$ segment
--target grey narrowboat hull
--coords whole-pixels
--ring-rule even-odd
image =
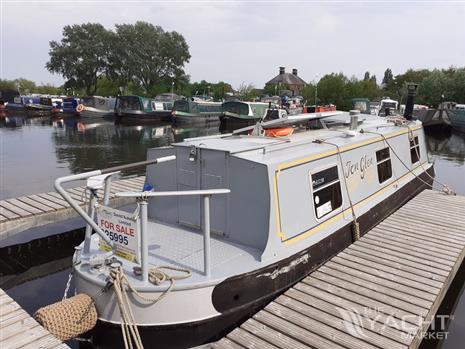
[[[461,132],[465,132],[465,110],[451,110],[453,111],[449,111],[449,118],[451,125],[453,129]]]
[[[176,115],[172,117],[173,122],[176,124],[197,124],[202,123],[219,122],[219,114],[204,114],[196,113],[198,114],[190,113],[176,113]]]
[[[161,347],[178,348],[186,348],[210,342],[220,338],[262,308],[269,302],[291,286],[305,277],[323,263],[352,243],[352,225],[349,223],[315,244],[287,258],[253,271],[225,279],[214,287],[211,298],[213,306],[220,315],[208,319],[193,322],[153,326],[138,326],[143,341],[147,343],[158,343]],[[431,166],[417,177],[413,178],[400,189],[359,217],[361,235],[364,234],[420,192],[428,187],[425,183],[431,184],[435,169]],[[100,320],[97,326],[92,332],[93,340],[96,345],[115,348],[123,348],[120,326],[116,324]],[[276,278],[260,277],[286,267],[303,256],[309,256],[306,263],[298,263],[287,273],[277,273]]]
[[[121,122],[129,121],[129,122],[137,120],[138,121],[171,121],[171,110],[156,111],[148,112],[136,110],[121,110],[115,112],[115,115],[121,119]]]

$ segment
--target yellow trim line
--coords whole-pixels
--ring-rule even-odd
[[[326,157],[337,154],[338,150],[334,149],[329,151],[278,165],[278,168],[275,173],[274,180],[275,213],[276,215],[276,225],[278,236],[283,243],[287,245],[301,240],[315,233],[340,219],[348,213],[350,213],[350,208],[345,210],[321,223],[315,227],[292,238],[286,239],[285,233],[281,231],[280,213],[278,193],[278,180],[281,170],[285,169],[305,163],[317,160]],[[358,207],[371,200],[385,191],[390,187],[396,184],[412,173],[408,172],[406,174],[377,191],[354,205],[354,208]],[[379,136],[371,138],[371,139],[339,148],[341,153],[353,149],[374,143],[384,141],[384,137]],[[410,130],[415,131],[423,128],[420,125],[419,127],[405,131],[403,130],[397,131],[386,135],[385,138],[388,139],[409,133]],[[411,170],[412,172],[428,163],[424,162]]]

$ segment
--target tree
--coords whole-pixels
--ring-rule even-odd
[[[247,100],[251,100],[259,96],[257,95],[256,90],[256,89],[254,85],[250,83],[248,84],[243,83],[239,86],[238,91],[238,92],[241,97],[241,99],[247,101]]]
[[[136,85],[142,86],[146,93],[150,94],[156,85],[169,83],[170,84],[186,77],[183,67],[190,60],[189,48],[183,36],[175,31],[170,32],[166,32],[159,26],[155,26],[149,23],[143,22],[137,22],[133,24],[116,25],[116,35],[112,41],[113,43],[110,58],[109,73],[112,78],[116,77],[125,81],[131,81]]]
[[[367,72],[365,72],[364,79],[362,80],[366,81],[370,80],[370,74],[367,70]]]
[[[387,85],[394,79],[392,71],[390,68],[387,68],[384,73],[384,77],[383,78],[382,83],[385,87]]]
[[[108,66],[108,54],[112,34],[104,28],[101,24],[93,23],[68,26],[63,27],[63,37],[60,42],[50,41],[50,59],[45,66],[51,73],[59,73],[67,80],[65,85],[69,88],[84,89],[87,95],[93,95],[97,88],[98,77],[104,73]]]

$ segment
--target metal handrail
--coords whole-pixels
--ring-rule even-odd
[[[63,183],[86,179],[104,174],[116,173],[122,170],[138,167],[169,161],[176,159],[174,155],[155,159],[124,165],[98,170],[86,172],[79,174],[75,174],[57,178],[54,183],[55,189],[86,222],[87,224],[84,253],[88,252],[88,247],[86,250],[86,241],[88,244],[90,237],[90,233],[92,229],[109,245],[113,248],[113,243],[94,221],[91,216],[92,202],[89,205],[89,213],[86,213],[80,206],[66,191],[62,186]],[[107,202],[108,198],[110,181],[108,180],[105,187],[106,198],[103,200]]]
[[[204,275],[209,278],[211,274],[210,222],[210,197],[213,195],[229,194],[231,189],[207,189],[205,190],[175,191],[153,192],[127,192],[115,193],[116,196],[123,197],[135,197],[140,199],[141,237],[141,266],[142,282],[148,282],[148,249],[147,226],[148,217],[147,208],[148,203],[146,198],[151,197],[186,196],[202,196],[204,200],[204,204],[203,211],[204,215],[203,234],[204,256]]]

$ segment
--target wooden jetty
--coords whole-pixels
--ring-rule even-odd
[[[0,240],[30,228],[58,222],[77,217],[76,211],[55,191],[46,193],[13,198],[0,201]],[[128,191],[141,191],[145,181],[145,176],[133,177],[135,178],[124,179],[112,182],[110,200],[111,207],[120,207],[134,202],[134,199],[115,197],[115,192]],[[86,200],[89,200],[89,195],[84,195],[85,187],[81,186],[76,188],[68,189],[67,190],[71,197],[77,201],[83,207],[87,206]],[[99,190],[99,197],[103,197],[103,190]]]
[[[25,349],[36,349],[41,348],[46,349],[69,349],[69,347],[56,338],[45,329],[24,310],[0,288],[0,348],[5,349],[14,349],[18,348]]]
[[[202,347],[215,348],[290,348],[294,349],[313,348],[349,348],[358,349],[385,348],[394,349],[417,348],[427,330],[464,258],[465,252],[465,197],[453,196],[426,190],[413,199],[357,241],[314,271],[218,342]]]

